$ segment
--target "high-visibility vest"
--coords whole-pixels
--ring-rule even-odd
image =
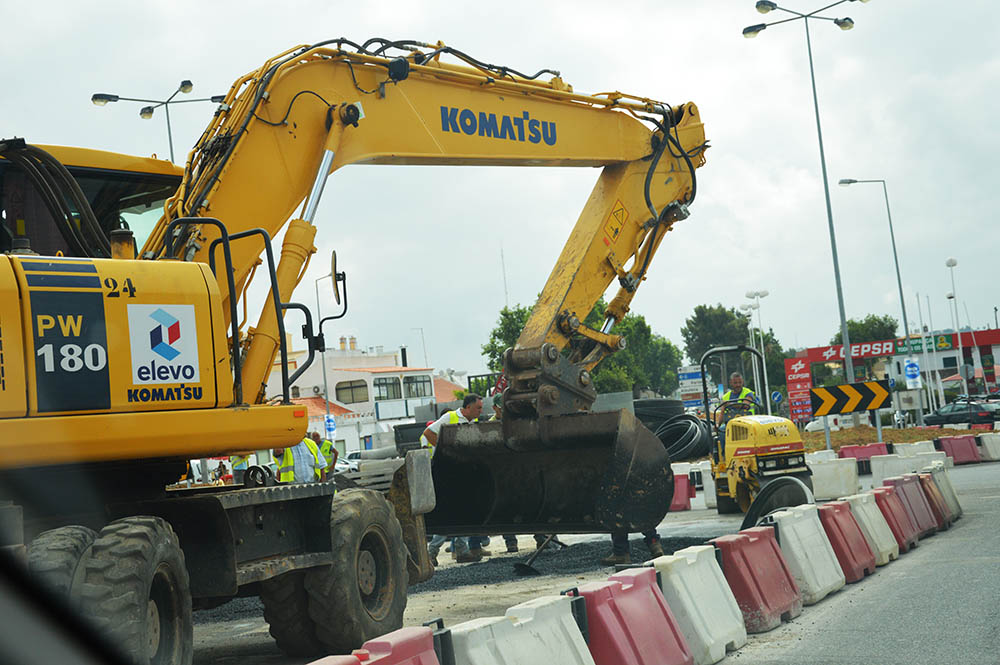
[[[430,441],[421,433],[420,441],[423,447],[429,447],[431,457],[432,459],[436,448],[436,445],[430,443]],[[449,424],[459,424],[460,422],[458,410],[448,411],[449,420]]]
[[[734,399],[748,399],[752,402],[749,406],[749,410],[751,414],[756,414],[756,396],[752,391],[744,386],[741,390],[738,397]],[[732,388],[723,394],[722,398],[723,402],[732,400]]]
[[[248,468],[248,464],[250,456],[250,454],[245,455],[236,455],[230,456],[230,460],[233,470],[245,470]]]
[[[291,450],[292,447],[285,447],[278,469],[280,482],[295,482],[294,467],[294,457]],[[301,443],[305,443],[310,452],[316,460],[318,468],[314,470],[314,480],[319,480],[319,468],[323,468],[323,462],[319,450],[314,441],[310,438],[306,436]]]
[[[334,466],[337,457],[337,453],[332,442],[328,439],[324,439],[321,444],[319,449],[321,454],[326,461],[325,468],[328,469]]]

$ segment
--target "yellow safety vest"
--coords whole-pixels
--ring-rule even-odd
[[[753,403],[749,405],[749,410],[751,414],[756,414],[756,401],[754,392],[744,386],[741,390],[739,396],[736,398],[741,400],[749,398]],[[723,402],[732,400],[732,388],[723,394],[722,398]]]
[[[321,454],[325,460],[326,463],[325,468],[327,469],[331,468],[334,464],[335,455],[334,451],[335,451],[333,444],[330,440],[324,439],[319,449]]]
[[[429,447],[431,458],[433,458],[436,447],[436,445],[432,445],[428,439],[422,434],[420,438],[420,441],[423,447]],[[449,419],[449,424],[458,424],[460,423],[458,410],[448,411]]]
[[[285,447],[278,469],[279,473],[279,481],[285,483],[293,482],[296,480],[294,474],[294,457],[291,450],[292,447]],[[323,462],[319,450],[312,438],[306,437],[303,441],[315,459],[319,468],[323,468]],[[314,470],[314,480],[318,480],[320,477],[318,468]]]

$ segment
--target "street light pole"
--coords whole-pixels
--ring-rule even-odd
[[[904,334],[907,341],[907,346],[910,358],[914,356],[913,344],[908,323],[896,245],[886,182],[884,179],[857,180],[853,179],[840,179],[839,184],[845,187],[855,184],[874,183],[880,183],[882,186],[886,205],[891,244],[895,268],[903,322]],[[921,390],[918,394],[918,425],[923,426],[924,405]]]
[[[950,257],[946,261],[945,265],[949,268],[952,290],[948,297],[951,300],[954,307],[954,320],[959,349],[958,368],[961,379],[962,378],[964,390],[967,397],[970,395],[968,382],[965,376],[964,367],[964,351],[957,304],[957,291],[955,287],[954,273],[954,269],[958,264],[957,259]]]
[[[755,6],[758,12],[764,14],[776,10],[783,11],[794,15],[794,17],[767,24],[759,24],[747,27],[743,31],[744,37],[753,38],[770,25],[775,25],[802,19],[805,26],[807,49],[821,163],[821,167],[836,288],[841,327],[846,377],[847,383],[854,383],[854,371],[839,267],[839,263],[833,218],[818,102],[809,28],[809,18],[831,21],[843,30],[851,30],[854,25],[853,20],[847,17],[835,19],[819,16],[817,14],[849,0],[841,0],[806,14],[786,9],[768,0],[759,0]]]
[[[767,413],[771,414],[770,401],[769,380],[767,371],[766,358],[766,350],[765,341],[763,335],[763,330],[761,314],[760,299],[769,296],[768,290],[758,290],[756,291],[750,291],[745,294],[747,298],[754,299],[755,302],[752,308],[757,311],[758,325],[758,332],[760,339],[760,349],[763,367],[764,389],[765,394],[764,399],[767,400]]]
[[[168,136],[168,142],[171,162],[175,162],[172,138],[172,132],[169,111],[169,105],[182,103],[203,102],[208,101],[214,103],[222,104],[225,99],[225,95],[218,95],[207,98],[177,100],[173,99],[179,93],[190,93],[194,86],[190,80],[183,80],[175,91],[165,100],[157,100],[123,97],[118,95],[106,93],[94,93],[91,98],[92,103],[97,106],[104,106],[110,102],[127,101],[151,104],[140,109],[140,117],[144,119],[151,119],[156,108],[163,106],[165,114]]]

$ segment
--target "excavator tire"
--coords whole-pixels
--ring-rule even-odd
[[[70,600],[74,579],[79,568],[81,558],[97,537],[96,531],[86,527],[73,525],[46,531],[38,535],[27,548],[27,557],[29,572],[39,583],[64,600]]]
[[[305,571],[293,571],[260,583],[260,597],[264,606],[264,618],[269,625],[269,631],[279,648],[288,655],[305,657],[326,655],[326,650],[316,636],[315,625],[309,614],[309,597],[305,589]]]
[[[82,612],[138,665],[190,665],[193,655],[192,607],[189,578],[178,539],[168,522],[158,517],[136,516],[121,519],[105,526],[81,561],[82,575],[79,585]]]
[[[317,638],[330,653],[347,653],[361,646],[364,641],[401,628],[407,599],[408,575],[406,565],[407,552],[399,522],[390,504],[376,491],[361,489],[347,489],[336,494],[332,500],[330,525],[333,565],[307,570],[304,584],[309,597],[309,613],[315,624]]]

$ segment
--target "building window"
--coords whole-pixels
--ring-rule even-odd
[[[335,387],[335,393],[337,401],[346,404],[350,404],[362,402],[367,402],[369,399],[368,386],[366,380],[339,381]]]
[[[942,366],[946,368],[957,368],[957,356],[944,356],[942,359]]]
[[[401,399],[402,397],[400,381],[398,377],[377,377],[374,379],[375,401]]]
[[[419,376],[409,376],[403,377],[403,381],[405,390],[405,396],[408,398],[414,398],[429,397],[433,396],[433,385],[430,376],[425,375]]]
[[[300,388],[297,386],[291,386],[291,397],[294,398],[299,398],[300,396]]]

